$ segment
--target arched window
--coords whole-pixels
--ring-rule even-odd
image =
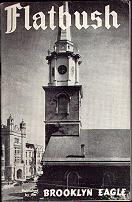
[[[69,112],[69,100],[70,100],[68,95],[67,95],[64,93],[60,94],[57,96],[57,103],[56,112],[60,114],[68,114]]]
[[[109,187],[113,185],[114,183],[114,174],[112,172],[108,172],[106,171],[103,176],[103,181],[102,186],[105,187]]]
[[[80,178],[78,173],[73,171],[74,172],[69,172],[67,175],[67,188],[71,186],[78,186],[79,184],[79,178]]]

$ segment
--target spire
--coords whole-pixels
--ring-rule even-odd
[[[13,120],[11,113],[9,117],[7,120],[7,122],[12,123],[13,123],[14,119]]]
[[[64,40],[72,41],[71,40],[71,33],[70,28],[69,26],[66,30],[62,30],[59,26],[58,31],[57,41]],[[62,11],[67,12],[69,13],[69,10],[68,3],[69,2],[65,1],[63,3],[63,8],[64,10]]]
[[[9,117],[7,120],[7,125],[12,131],[14,124],[14,118],[13,120],[11,113]]]
[[[22,118],[22,120],[20,124],[20,128],[26,127],[26,124]]]
[[[12,115],[10,113],[9,119],[12,119]]]

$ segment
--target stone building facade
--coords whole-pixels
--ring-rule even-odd
[[[1,180],[4,181],[5,179],[5,146],[4,142],[2,142],[1,149]]]
[[[3,125],[1,126],[2,144],[2,151],[3,153],[2,158],[3,166],[2,164],[3,176],[5,177],[1,178],[8,181],[19,180],[25,180],[26,177],[25,172],[25,155],[26,137],[26,124],[22,119],[22,121],[19,128],[17,125],[14,125],[14,120],[11,115],[10,115],[8,119],[7,120],[7,125]]]
[[[44,150],[44,149],[43,145],[39,145],[35,144],[27,143],[26,136],[26,123],[22,120],[19,127],[18,126],[14,124],[14,120],[11,115],[10,115],[8,119],[7,120],[7,125],[1,125],[1,177],[2,181],[24,181],[28,178],[35,177],[33,176],[40,175],[42,172],[42,164],[41,166],[42,157]]]

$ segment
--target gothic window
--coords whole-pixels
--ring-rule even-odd
[[[15,156],[17,152],[17,151],[16,147],[15,150]]]
[[[112,185],[113,183],[114,185],[114,178],[115,178],[113,173],[111,172],[107,172],[107,171],[104,173],[102,186],[106,187],[107,186],[108,187]]]
[[[60,114],[68,114],[69,112],[69,98],[66,94],[62,93],[64,94],[59,94],[58,98],[57,99],[57,105],[56,112]]]
[[[15,143],[19,144],[17,143],[19,143],[19,139],[17,138],[15,138]]]
[[[74,172],[69,172],[67,175],[67,187],[74,186],[78,186],[79,184],[79,178],[80,178],[78,173],[73,171]]]

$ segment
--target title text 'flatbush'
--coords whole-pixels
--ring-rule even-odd
[[[56,25],[55,24],[55,16],[56,14],[54,6],[52,6],[50,12],[49,10],[46,16],[42,11],[38,12],[32,16],[32,24],[30,21],[30,9],[31,9],[29,5],[22,7],[20,3],[18,3],[7,7],[5,7],[5,11],[7,11],[7,25],[6,32],[4,33],[8,34],[14,32],[17,28],[17,18],[20,18],[21,16],[19,12],[19,9],[23,11],[25,21],[25,25],[24,26],[26,30],[30,30],[32,27],[36,30],[40,29],[41,28],[42,30],[46,30],[48,26],[53,30],[58,26]],[[89,14],[85,11],[81,12],[80,14],[77,10],[74,14],[74,24],[77,29],[81,30],[82,28],[87,29],[90,27],[96,29],[100,27],[105,26],[105,28],[110,29],[112,26],[117,29],[120,25],[119,23],[118,25],[118,16],[116,12],[114,11],[110,11],[110,5],[108,5],[104,7],[104,18],[102,14],[102,13],[97,10],[91,13],[90,16],[90,20],[88,16]],[[63,5],[59,7],[59,20],[58,24],[61,29],[64,30],[72,26],[71,14],[67,11],[66,12]],[[48,25],[45,24],[48,23]]]

